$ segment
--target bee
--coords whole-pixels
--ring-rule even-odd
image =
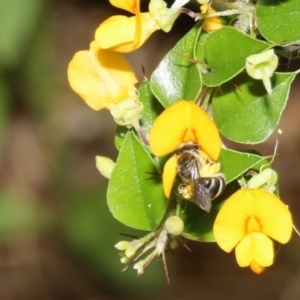
[[[211,160],[202,153],[197,144],[187,143],[179,147],[176,152],[177,158],[177,172],[183,182],[179,185],[178,190],[181,195],[186,199],[193,199],[197,206],[208,212],[211,210],[211,201],[222,193],[225,188],[225,179],[223,175],[218,172],[221,164],[212,162]],[[207,170],[213,170],[208,173]],[[211,173],[213,174],[206,174]]]

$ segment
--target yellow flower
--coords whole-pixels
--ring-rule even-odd
[[[141,13],[139,8],[140,4],[140,0],[110,0],[111,4],[134,14],[136,16],[128,17],[121,15],[114,16],[108,19],[101,24],[96,31],[95,35],[95,39],[101,49],[108,49],[124,53],[133,51],[142,45],[154,31],[160,29],[152,17],[149,12],[145,13]]]
[[[274,258],[274,250],[273,239],[283,244],[287,243],[290,239],[293,227],[291,215],[286,205],[272,193],[259,189],[240,189],[235,193],[225,202],[216,218],[213,229],[215,239],[218,244],[224,251],[229,253],[235,248],[237,262],[240,267],[245,267],[250,266],[253,272],[259,274],[263,272],[265,268],[273,264]]]
[[[108,50],[104,50],[100,48],[94,40],[90,45],[90,51],[80,51],[75,54],[68,66],[68,78],[71,88],[82,97],[85,102],[94,110],[98,110],[105,108],[111,109],[118,103],[127,99],[137,98],[137,93],[134,84],[138,82],[131,67],[128,63],[119,53]]]
[[[202,24],[202,28],[207,32],[210,33],[216,30],[221,28],[223,26],[221,21],[220,17],[216,16],[214,17],[206,17],[203,22]],[[212,8],[210,3],[206,3],[200,7],[201,12],[204,13],[215,13],[216,11]]]
[[[153,154],[159,157],[164,156],[178,149],[182,144],[190,142],[197,144],[201,150],[213,161],[216,162],[219,156],[221,147],[221,140],[216,125],[205,111],[201,109],[198,105],[191,101],[181,100],[166,109],[154,122],[149,135],[149,143]],[[176,175],[176,165],[177,159],[175,154],[165,163],[163,174],[163,184],[166,197],[169,198]]]

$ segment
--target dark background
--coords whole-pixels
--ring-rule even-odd
[[[67,299],[199,299],[300,299],[300,239],[295,233],[290,243],[278,249],[279,254],[274,265],[261,275],[256,275],[247,268],[243,270],[237,266],[234,255],[222,252],[216,245],[188,242],[191,252],[179,247],[173,255],[167,255],[171,285],[167,284],[161,259],[153,262],[143,275],[138,278],[131,268],[121,273],[124,266],[119,262],[118,251],[112,246],[124,238],[118,233],[131,233],[132,231],[113,219],[106,205],[105,192],[107,181],[101,177],[95,167],[95,156],[101,154],[115,159],[117,154],[113,141],[115,126],[108,111],[93,112],[70,88],[66,76],[67,65],[76,51],[88,49],[95,30],[103,20],[112,15],[125,13],[114,9],[103,0],[84,1],[0,0],[0,157],[1,161],[0,182],[0,300]],[[294,217],[294,223],[300,227],[300,171],[299,155],[300,151],[299,114],[300,110],[299,77],[293,84],[290,99],[279,127],[284,132],[279,138],[279,150],[273,166],[279,172],[281,197],[289,205]],[[142,64],[149,76],[164,55],[194,23],[186,16],[181,16],[169,35],[157,31],[140,50],[126,56],[142,79]],[[254,147],[265,155],[273,154],[276,134],[265,143]],[[297,66],[294,61],[285,60],[280,67],[286,70],[295,70]],[[238,149],[250,147],[227,144]],[[142,237],[144,232],[133,232]]]

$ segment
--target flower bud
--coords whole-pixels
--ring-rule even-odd
[[[248,188],[260,188],[264,190],[266,190],[270,192],[274,192],[276,189],[276,184],[278,180],[278,176],[276,172],[270,168],[268,168],[263,170],[259,173],[255,175],[249,180],[247,184]]]
[[[262,80],[265,87],[269,95],[270,94],[271,94],[272,89],[271,85],[271,81],[270,79],[272,76],[278,65],[278,58],[273,49],[271,49],[261,53],[253,55],[248,56],[246,59],[246,70],[249,76],[253,78],[254,79]]]
[[[122,251],[122,250],[126,250],[128,246],[130,243],[127,241],[121,241],[117,243],[114,247],[119,250]]]
[[[110,179],[111,175],[115,165],[115,162],[109,158],[107,157],[100,156],[96,156],[96,166],[99,171],[105,178]],[[121,250],[123,249],[118,249]]]
[[[125,126],[130,126],[140,119],[143,113],[143,103],[139,101],[136,99],[127,99],[115,105],[111,110],[111,113],[115,121],[118,125]]]
[[[180,235],[182,232],[184,228],[184,224],[182,220],[177,216],[173,216],[169,218],[168,218],[165,223],[165,227],[169,234],[176,235]]]
[[[173,25],[173,24],[179,15],[180,13],[180,8],[188,2],[190,1],[186,0],[176,0],[171,7],[172,8],[168,8],[166,3],[162,0],[151,0],[149,4],[149,11],[151,16],[155,21],[156,23],[163,31],[168,32],[170,31]]]

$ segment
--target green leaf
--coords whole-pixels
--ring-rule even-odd
[[[189,100],[196,100],[198,97],[201,90],[202,84],[201,76],[197,64],[188,58],[193,58],[194,54],[195,41],[200,30],[198,25],[194,26],[190,32],[183,37],[175,46],[163,59],[152,75],[150,81],[152,92],[164,107],[167,107],[176,102],[182,99]]]
[[[220,88],[213,100],[212,104],[213,116],[218,128],[221,133],[229,139],[240,143],[251,144],[260,143],[266,140],[275,130],[280,120],[283,111],[286,105],[289,94],[291,84],[298,72],[291,73],[274,73],[272,80],[273,89],[271,95],[267,94],[263,85],[262,81],[250,80],[248,75],[244,73],[234,79],[234,85],[231,83],[227,83]]]
[[[241,152],[229,149],[222,149],[220,157],[221,167],[221,171],[225,176],[226,180],[226,184],[227,184],[238,178],[248,170],[252,167],[257,166],[261,163],[268,163],[261,155],[254,154],[247,152]]]
[[[248,35],[244,34],[237,30],[231,27],[224,27],[212,33],[211,33],[204,44],[205,59],[210,69],[210,73],[203,74],[203,82],[206,86],[211,87],[219,86],[221,84],[228,81],[242,71],[245,67],[246,58],[250,55],[259,53],[269,48],[269,44],[255,39]],[[198,58],[197,52],[195,53],[196,60]],[[200,60],[202,55],[200,51],[199,56]]]
[[[289,45],[300,41],[300,32],[299,28],[300,24],[300,0],[290,0],[286,1],[274,0],[259,0],[257,4],[257,8],[256,13],[258,29],[262,36],[270,42],[276,44],[285,45]]]
[[[215,241],[212,230],[214,221],[221,206],[221,205],[216,206],[212,207],[211,211],[208,213],[202,211],[193,203],[186,203],[187,209],[186,213],[180,216],[184,222],[185,226],[182,235],[184,237],[187,239],[200,242],[213,242]]]
[[[109,182],[107,195],[108,205],[111,212],[116,219],[127,226],[137,229],[146,230],[153,230],[157,227],[163,216],[166,210],[167,200],[164,196],[161,177],[156,175],[156,170],[153,162],[148,152],[140,143],[136,137],[132,132],[128,132],[121,149],[116,164]]]
[[[120,150],[122,146],[126,136],[129,130],[126,126],[122,126],[118,125],[116,129],[116,132],[114,140],[115,145],[118,151],[119,150]]]
[[[163,110],[163,108],[159,102],[157,100],[151,90],[150,83],[145,77],[139,89],[140,98],[139,96],[139,98],[141,102],[142,102],[144,106],[144,110],[143,115],[140,121],[141,126],[144,131],[147,135],[150,130],[154,121]]]
[[[210,34],[202,30],[198,36],[197,42],[195,44],[194,55],[194,59],[200,62],[198,65],[199,68],[202,73],[207,73],[208,71],[206,63],[205,54],[205,50],[204,46],[206,42],[206,41]]]

